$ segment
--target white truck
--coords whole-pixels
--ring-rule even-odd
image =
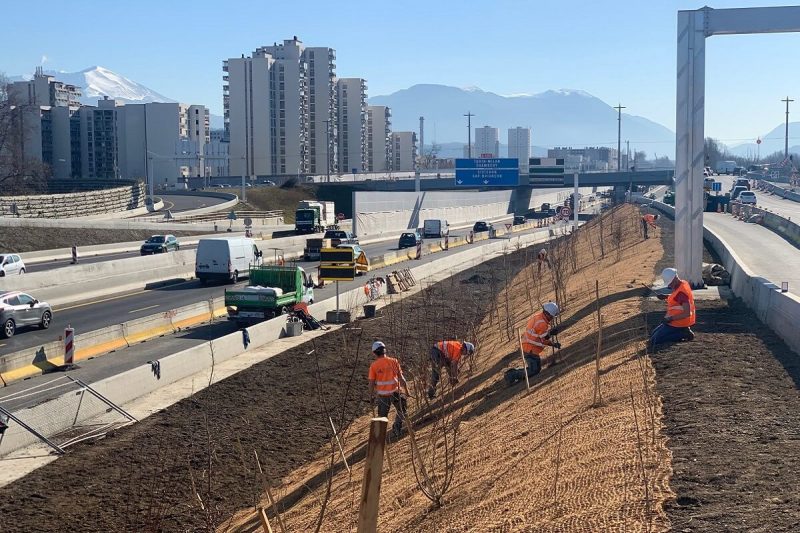
[[[449,234],[449,226],[447,221],[442,219],[429,219],[424,221],[423,226],[423,237],[443,237]]]
[[[337,219],[334,202],[310,200],[301,200],[298,204],[295,215],[295,230],[297,234],[308,233],[315,233],[323,231],[328,227],[336,225]]]
[[[716,172],[719,174],[732,174],[737,166],[737,163],[734,161],[719,161],[716,166]]]

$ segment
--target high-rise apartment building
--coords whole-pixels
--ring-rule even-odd
[[[235,175],[323,173],[336,170],[336,110],[335,53],[333,49],[322,47],[306,47],[295,37],[280,44],[260,47],[248,58],[233,58],[223,62],[223,99],[226,127],[230,143],[230,171]]]
[[[337,153],[338,157],[338,168],[341,173],[356,172],[363,172],[367,170],[367,85],[365,80],[360,78],[342,78],[337,81],[337,119],[338,141]]]
[[[499,157],[499,133],[497,128],[486,126],[479,128],[475,128],[475,136],[474,147],[472,156],[475,158],[495,158]]]
[[[516,127],[508,129],[508,158],[517,158],[519,162],[519,167],[522,172],[528,173],[529,161],[531,154],[531,132],[530,128]]]
[[[391,112],[389,107],[385,106],[367,106],[367,170],[370,172],[381,172],[391,170],[390,164],[392,160],[391,153]]]
[[[391,140],[391,170],[396,171],[413,171],[416,169],[417,151],[417,137],[416,132],[392,132],[390,136]]]
[[[8,95],[11,105],[20,106],[80,107],[81,88],[76,86],[57,81],[54,77],[43,73],[42,67],[37,67],[32,80],[14,82],[8,85]]]

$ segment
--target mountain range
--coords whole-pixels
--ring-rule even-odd
[[[737,156],[754,158],[758,155],[765,157],[777,152],[783,153],[785,146],[785,124],[781,124],[769,132],[759,137],[761,139],[760,152],[757,142],[744,143],[728,147],[728,151],[732,154]],[[800,153],[800,146],[791,144],[800,138],[800,122],[789,122],[789,140],[790,144],[789,153]]]
[[[384,96],[369,98],[370,105],[386,105],[392,109],[392,129],[396,131],[418,130],[420,115],[425,117],[425,135],[426,145],[432,141],[443,142],[459,141],[466,145],[467,137],[467,112],[473,113],[472,128],[488,125],[499,129],[500,143],[507,141],[507,129],[518,126],[531,128],[531,141],[534,146],[609,146],[617,148],[617,111],[610,105],[585,91],[569,89],[551,90],[539,94],[503,96],[476,88],[462,88],[430,84],[421,84]],[[643,117],[622,113],[622,148],[625,149],[625,141],[630,140],[631,148],[653,154],[674,156],[675,133],[663,126]]]

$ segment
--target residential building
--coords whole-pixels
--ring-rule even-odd
[[[548,158],[561,158],[565,159],[566,169],[576,171],[615,171],[617,168],[617,151],[615,148],[603,147],[586,147],[582,148],[564,147],[557,147],[552,149],[548,149]]]
[[[223,62],[223,98],[226,126],[230,141],[231,171],[234,175],[243,174],[254,175],[324,173],[329,169],[336,172],[336,119],[335,50],[324,47],[306,47],[295,37],[280,44],[260,47],[249,57],[233,58]]]
[[[531,156],[531,128],[516,127],[508,129],[508,158],[517,158],[519,162],[519,168],[524,173],[528,173],[529,160]]]
[[[81,105],[79,100],[82,94],[80,87],[56,81],[54,77],[43,73],[42,67],[37,67],[32,80],[14,82],[8,85],[8,95],[11,105],[18,106],[78,107]]]
[[[412,171],[416,170],[417,147],[417,136],[416,132],[391,132],[391,171]]]
[[[391,111],[389,107],[385,106],[367,106],[367,171],[372,172],[379,172],[391,170],[390,164],[392,160],[391,155]]]
[[[79,176],[84,178],[115,179],[120,178],[120,135],[118,110],[121,106],[114,100],[106,98],[97,102],[99,106],[84,106],[80,108],[76,119],[79,123],[81,172]]]
[[[361,78],[342,78],[337,81],[337,119],[338,141],[337,153],[338,157],[338,168],[341,173],[348,173],[363,172],[367,170],[367,85],[365,80]]]
[[[205,165],[207,171],[207,175],[211,177],[227,176],[231,175],[229,165],[229,143],[226,137],[225,129],[210,131],[210,141],[205,147],[204,153]]]
[[[499,157],[499,132],[497,128],[485,126],[480,128],[475,128],[475,137],[473,155],[474,158],[495,158]]]

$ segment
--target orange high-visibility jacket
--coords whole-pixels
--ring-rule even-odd
[[[683,312],[683,308],[677,299],[679,294],[685,294],[688,299],[690,310],[690,316],[686,318],[669,322],[669,325],[676,327],[689,327],[695,324],[696,319],[695,314],[695,305],[691,288],[688,282],[683,279],[667,298],[667,316],[677,316]]]
[[[527,323],[522,345],[524,353],[532,353],[536,355],[541,354],[545,347],[551,344],[545,337],[550,328],[549,323],[544,315],[544,311],[540,311],[532,316]]]
[[[643,222],[644,221],[651,226],[656,227],[655,220],[655,216],[652,214],[647,214],[642,217]]]
[[[464,344],[460,341],[450,340],[452,341],[441,341],[436,343],[435,347],[444,354],[447,359],[453,362],[457,362],[461,359]]]
[[[403,375],[400,365],[397,359],[388,356],[384,356],[376,359],[369,368],[368,379],[375,381],[375,390],[379,396],[390,396],[395,393],[400,391],[400,379]]]

